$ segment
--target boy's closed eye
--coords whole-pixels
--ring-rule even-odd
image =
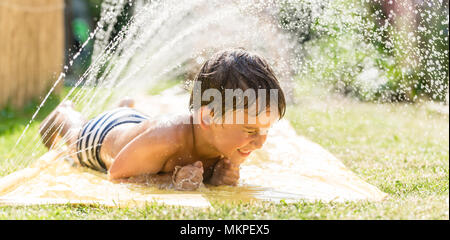
[[[255,134],[259,131],[257,129],[249,128],[244,128],[244,131],[249,134]]]
[[[250,128],[252,129],[246,128],[244,131],[249,134],[252,135],[258,134],[259,135],[267,135],[269,130],[269,128],[260,128],[256,129]]]

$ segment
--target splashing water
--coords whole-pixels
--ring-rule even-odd
[[[433,81],[423,87],[438,86],[437,98],[446,93],[448,99],[448,71],[433,71],[444,67],[448,52],[434,51],[427,53],[422,49],[433,49],[434,44],[442,44],[438,38],[428,43],[420,42],[421,33],[428,34],[429,29],[425,28],[419,23],[415,32],[394,21],[390,14],[375,32],[374,20],[385,14],[377,10],[371,12],[362,6],[368,2],[301,0],[302,5],[294,5],[300,1],[262,1],[238,0],[226,2],[213,0],[134,1],[135,13],[125,27],[112,39],[111,33],[118,16],[125,5],[133,2],[123,0],[119,1],[105,0],[102,4],[102,14],[97,26],[82,47],[95,39],[92,63],[87,70],[76,82],[63,100],[71,100],[85,117],[89,118],[114,106],[121,99],[127,96],[141,96],[157,84],[184,74],[189,77],[197,71],[204,60],[217,50],[229,47],[242,47],[262,54],[273,67],[289,99],[294,97],[293,76],[297,75],[302,80],[324,81],[340,92],[356,92],[364,99],[373,99],[381,95],[381,99],[391,99],[395,92],[384,88],[399,76],[404,79],[423,74],[433,76]],[[417,14],[430,21],[440,20],[448,25],[448,16],[443,19],[431,10],[446,5],[441,1],[432,1],[434,5]],[[33,139],[15,161],[31,156],[41,145],[37,132]],[[24,135],[53,90],[54,86],[44,99],[15,145],[21,145]],[[400,82],[398,92],[409,92],[412,83]],[[420,61],[426,67],[415,75],[411,72],[418,67]],[[285,167],[299,166],[286,160],[278,165]],[[386,40],[386,33],[391,33],[396,26],[401,30]],[[400,69],[392,63],[405,56]],[[55,82],[54,87],[66,77],[64,71]],[[247,176],[252,174],[250,165],[246,170]],[[73,60],[64,68],[65,73],[71,66]],[[448,29],[442,33],[448,41]],[[429,48],[420,48],[421,44],[429,44]],[[386,51],[377,50],[381,43]],[[72,58],[77,58],[82,49]],[[414,81],[412,85],[423,84]],[[337,57],[333,61],[330,56]]]
[[[243,1],[233,4],[216,1],[196,0],[192,1],[154,1],[142,5],[124,28],[113,40],[109,41],[112,27],[126,1],[105,1],[102,6],[102,17],[88,40],[96,39],[92,63],[63,100],[71,100],[86,117],[91,117],[113,106],[123,97],[142,95],[158,82],[173,78],[184,72],[194,72],[198,70],[203,61],[218,49],[237,46],[262,53],[274,67],[285,89],[290,89],[289,84],[293,70],[292,65],[294,59],[292,54],[294,46],[287,35],[282,34],[271,14],[263,11],[274,5],[252,6]],[[36,135],[31,144],[35,144],[31,149],[36,150],[40,136]],[[55,86],[64,78],[66,74],[62,73]],[[20,143],[24,134],[28,129],[28,125],[16,145]],[[24,152],[20,154],[23,158],[28,154]],[[46,97],[40,106],[45,105]],[[75,58],[80,54],[74,54]]]

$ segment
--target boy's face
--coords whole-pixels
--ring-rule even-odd
[[[261,148],[266,140],[269,128],[279,119],[278,113],[270,113],[269,109],[266,111],[262,112],[256,116],[253,114],[247,112],[247,110],[238,110],[230,113],[229,116],[225,115],[225,120],[221,123],[215,123],[211,125],[212,140],[215,147],[224,157],[241,162],[251,154],[255,150]],[[230,117],[233,113],[236,117],[227,119],[226,117]],[[235,119],[240,118],[244,120],[240,122]]]

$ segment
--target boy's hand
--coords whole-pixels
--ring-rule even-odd
[[[197,162],[182,167],[178,166],[176,167],[174,173],[173,171],[172,179],[174,186],[176,190],[186,190],[190,191],[195,190],[201,186],[203,181],[203,165],[201,161],[197,161]]]
[[[218,186],[219,185],[227,185],[236,186],[238,182],[240,176],[239,173],[239,164],[233,162],[226,158],[222,158],[224,159],[219,160],[215,166],[213,172],[212,176],[209,181],[210,184]]]

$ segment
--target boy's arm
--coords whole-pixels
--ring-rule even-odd
[[[161,188],[166,188],[172,185],[172,172],[168,173],[148,174],[144,174],[127,178],[123,178],[115,180],[114,181],[114,182],[123,183],[136,183],[150,185],[155,185]]]
[[[129,177],[144,174],[156,174],[162,169],[167,159],[177,151],[173,144],[174,140],[173,134],[168,133],[166,129],[149,129],[138,136],[125,146],[116,157],[108,171],[108,175],[110,180]]]

